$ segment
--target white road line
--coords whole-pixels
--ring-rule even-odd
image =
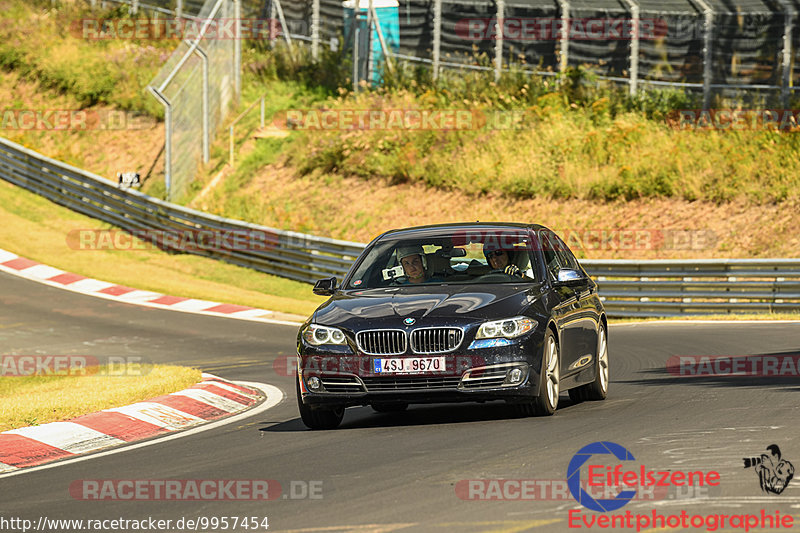
[[[272,385],[254,382],[240,381],[235,383],[261,390],[268,397],[265,402],[253,408],[236,415],[190,429],[150,440],[84,456],[80,456],[34,467],[19,469],[0,475],[0,479],[14,476],[89,460],[158,444],[172,440],[189,436],[243,420],[252,416],[257,415],[275,406],[283,400],[284,394],[280,389]]]

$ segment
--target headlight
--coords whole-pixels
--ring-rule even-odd
[[[502,337],[511,339],[518,337],[534,329],[537,325],[537,321],[526,317],[519,316],[517,317],[483,323],[478,330],[475,339],[499,338]]]
[[[315,346],[328,345],[342,345],[346,344],[346,339],[344,333],[340,330],[341,329],[312,324],[307,326],[303,332],[303,338],[307,343]]]

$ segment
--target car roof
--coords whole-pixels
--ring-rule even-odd
[[[397,235],[403,233],[427,233],[432,230],[443,229],[502,229],[506,228],[525,229],[546,230],[548,229],[540,224],[526,224],[518,222],[453,222],[446,224],[430,224],[426,226],[415,226],[407,228],[399,228],[390,230],[382,234],[381,236]]]
[[[438,224],[395,229],[390,230],[382,234],[379,238],[399,236],[417,236],[421,237],[427,234],[437,232],[437,230],[445,229],[456,230],[458,229],[471,230],[498,230],[511,228],[518,229],[549,230],[546,227],[538,224],[531,224],[508,222],[465,222],[463,223],[454,223]]]

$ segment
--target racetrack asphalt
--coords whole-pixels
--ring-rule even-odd
[[[762,493],[754,471],[742,467],[742,457],[758,457],[770,443],[780,445],[784,458],[800,466],[800,412],[796,407],[800,384],[798,377],[680,377],[664,370],[669,358],[676,355],[751,355],[800,353],[799,323],[641,323],[614,325],[610,329],[611,385],[607,401],[572,405],[565,393],[555,417],[517,419],[502,403],[416,406],[401,414],[376,414],[369,408],[348,409],[340,430],[308,432],[301,422],[295,405],[293,380],[284,369],[295,352],[296,328],[146,308],[80,295],[0,273],[0,354],[138,356],[151,362],[190,365],[227,379],[269,383],[281,389],[287,397],[274,408],[242,421],[182,438],[48,469],[0,478],[0,518],[49,519],[163,519],[269,517],[269,531],[569,531],[568,511],[581,508],[584,516],[595,516],[567,495],[544,500],[464,500],[456,490],[469,480],[565,480],[568,462],[580,448],[594,441],[612,441],[626,447],[647,470],[715,470],[721,474],[721,486],[693,494],[680,493],[674,487],[658,501],[633,501],[619,511],[674,513],[783,513],[800,520],[800,480],[794,480],[780,496]],[[96,480],[275,480],[282,485],[281,497],[273,501],[84,501],[69,494],[73,482]]]

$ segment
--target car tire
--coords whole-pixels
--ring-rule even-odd
[[[327,430],[336,429],[340,424],[343,418],[345,408],[341,406],[330,408],[319,408],[313,409],[303,403],[298,379],[296,382],[296,391],[298,406],[303,423],[310,429],[315,430]]]
[[[388,402],[386,403],[376,403],[370,404],[373,410],[379,413],[394,413],[401,412],[405,411],[408,407],[408,403],[402,402]]]
[[[560,352],[558,343],[553,332],[549,328],[545,337],[542,357],[543,357],[541,369],[539,375],[539,395],[529,402],[516,405],[517,413],[523,416],[550,416],[554,414],[557,408],[560,391]]]
[[[595,365],[596,371],[595,381],[570,390],[569,393],[571,399],[576,402],[589,401],[598,401],[606,399],[609,382],[609,363],[607,339],[606,327],[601,323],[598,333],[597,361]]]

